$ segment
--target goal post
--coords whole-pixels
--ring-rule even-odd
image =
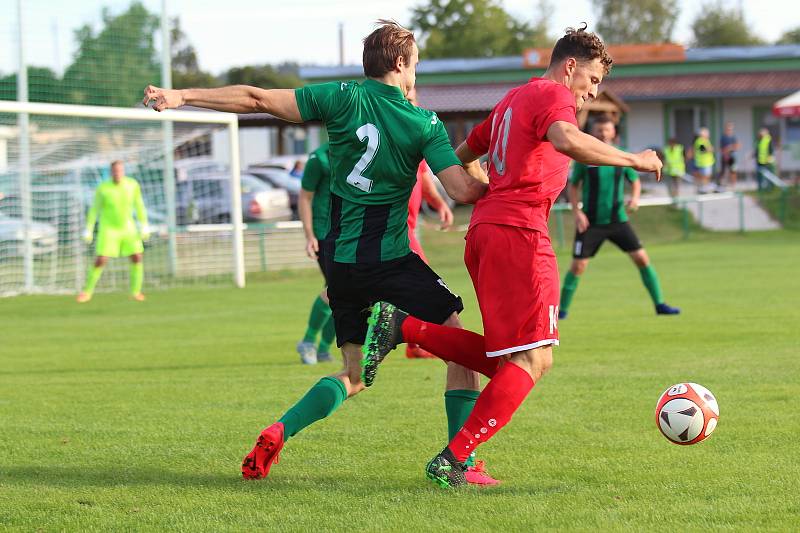
[[[61,293],[79,291],[86,265],[94,254],[94,246],[86,246],[81,240],[86,213],[92,202],[95,187],[109,176],[109,163],[120,159],[125,165],[127,175],[139,180],[153,236],[145,249],[145,287],[162,287],[224,279],[232,280],[238,288],[245,285],[244,232],[237,118],[236,114],[204,111],[167,111],[160,113],[145,108],[123,108],[20,102],[0,100],[0,295],[27,293]],[[100,284],[100,290],[121,284],[127,273],[127,261],[119,260]],[[169,164],[174,155],[173,172],[164,171]],[[163,133],[171,128],[174,132],[170,140]]]

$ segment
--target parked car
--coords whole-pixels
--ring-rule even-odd
[[[252,166],[247,169],[248,173],[253,175],[274,187],[286,190],[289,196],[290,201],[290,205],[293,211],[297,210],[299,195],[301,187],[301,179],[294,177],[284,170],[279,168],[273,167]]]
[[[21,218],[13,217],[0,213],[0,259],[10,257],[18,257],[24,255],[24,223]],[[41,222],[31,222],[29,233],[32,242],[33,256],[55,252],[58,245],[58,233],[56,227],[50,224]]]
[[[210,173],[178,182],[176,188],[176,216],[178,225],[195,224],[224,223],[231,221],[230,208],[230,177],[226,173],[220,174]],[[242,212],[244,221],[258,221],[256,222],[287,220],[292,216],[288,194],[285,190],[274,188],[251,174],[241,174]]]

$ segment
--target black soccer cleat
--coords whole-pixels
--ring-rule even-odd
[[[372,385],[379,365],[390,352],[399,344],[403,342],[401,327],[408,314],[388,302],[378,302],[373,305],[368,322],[368,328],[362,350],[362,380],[367,388]]]
[[[426,477],[442,488],[454,488],[467,485],[467,481],[465,475],[465,469],[464,465],[458,462],[451,450],[446,446],[443,451],[433,458],[426,466]]]
[[[675,315],[680,314],[680,309],[676,307],[672,307],[665,303],[661,303],[656,305],[655,309],[657,315]]]

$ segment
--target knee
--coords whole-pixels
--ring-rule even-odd
[[[330,305],[327,288],[325,288],[320,294],[319,296],[326,304]]]
[[[473,371],[453,362],[447,362],[447,379],[446,390],[462,390],[460,389],[476,390],[480,390],[480,376],[477,372]]]
[[[572,266],[571,264],[570,270],[574,275],[579,276],[583,274],[586,270],[587,262],[585,261],[573,261]]]
[[[95,267],[103,267],[107,264],[108,258],[104,256],[98,256],[96,259],[95,263]]]
[[[538,381],[542,377],[552,368],[553,363],[552,350],[552,346],[548,346],[539,348],[520,353],[511,358],[511,362],[525,369],[531,376],[534,381]]]
[[[642,268],[646,268],[649,264],[649,257],[644,249],[640,249],[640,250],[631,254],[633,260],[637,267]]]

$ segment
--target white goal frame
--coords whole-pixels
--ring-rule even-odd
[[[235,285],[241,288],[245,286],[245,268],[243,234],[244,227],[242,214],[241,187],[238,128],[238,118],[237,114],[208,111],[179,111],[173,110],[158,112],[144,108],[125,108],[22,102],[0,100],[0,113],[17,114],[20,140],[20,190],[25,237],[24,253],[25,287],[27,292],[33,290],[33,252],[29,229],[32,222],[30,188],[30,163],[28,117],[32,115],[61,116],[83,118],[113,119],[170,123],[177,122],[215,124],[227,126],[229,138],[231,186],[231,214],[233,254],[233,280]],[[171,147],[172,139],[165,139]],[[170,234],[174,236],[174,228],[170,228]]]

